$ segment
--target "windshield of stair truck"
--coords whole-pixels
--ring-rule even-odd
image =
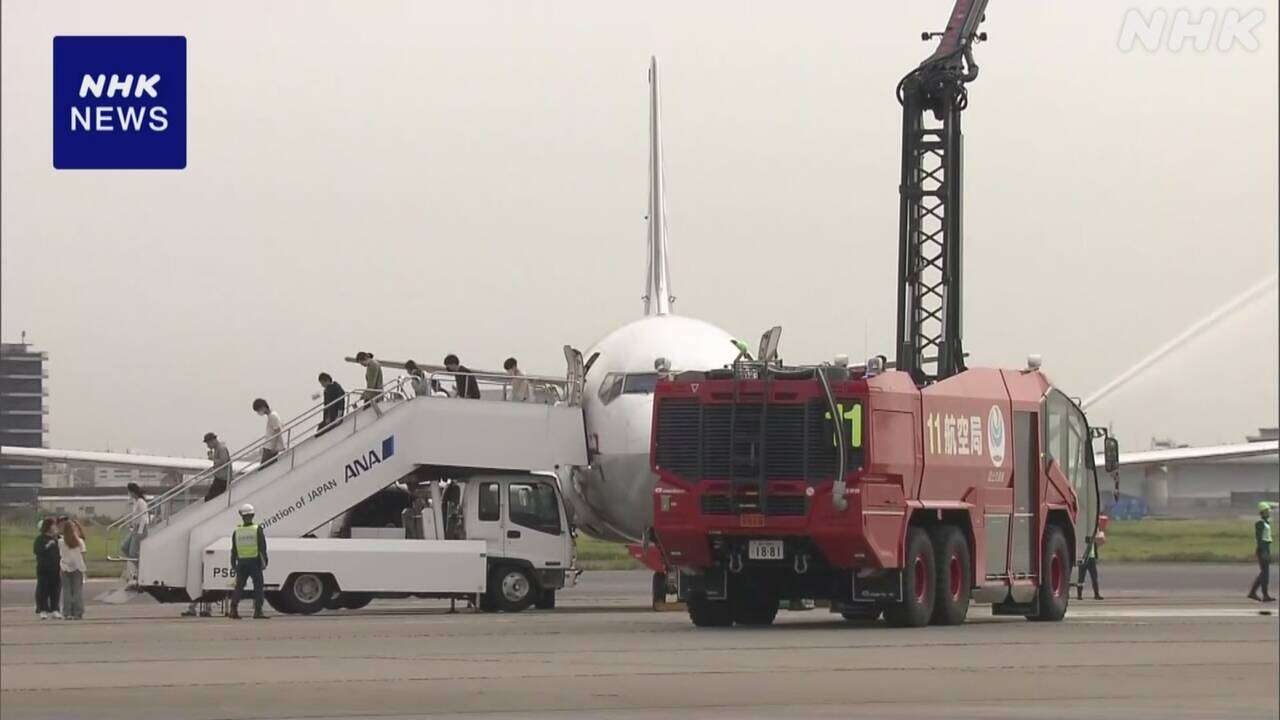
[[[561,531],[560,514],[555,490],[547,483],[510,483],[509,488],[509,515],[512,523],[548,534],[559,535]]]

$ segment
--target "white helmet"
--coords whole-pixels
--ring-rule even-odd
[[[238,511],[240,515],[252,515],[256,512],[254,508],[250,503],[246,503],[241,505]]]

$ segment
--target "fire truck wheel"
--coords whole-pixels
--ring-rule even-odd
[[[932,529],[931,538],[935,548],[936,584],[936,596],[931,622],[937,625],[958,625],[964,623],[969,606],[971,589],[970,574],[971,562],[968,544],[963,531],[952,525],[939,525]]]
[[[489,578],[489,589],[494,605],[504,612],[520,612],[529,607],[534,601],[539,589],[525,569],[513,565],[496,567]]]
[[[1060,621],[1066,614],[1070,591],[1069,579],[1072,562],[1066,539],[1062,529],[1056,525],[1049,525],[1045,532],[1042,547],[1040,570],[1041,579],[1038,591],[1038,613],[1026,617],[1035,621]]]
[[[898,627],[922,627],[927,625],[933,612],[935,597],[934,585],[936,578],[934,550],[928,534],[922,527],[910,527],[907,532],[902,583],[903,591],[902,601],[888,606],[885,611],[885,616],[890,625]]]
[[[709,601],[703,593],[695,593],[690,595],[686,603],[689,616],[694,625],[698,627],[729,627],[734,623],[728,601]]]

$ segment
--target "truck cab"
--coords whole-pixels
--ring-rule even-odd
[[[376,598],[441,598],[474,600],[482,611],[518,612],[530,607],[554,608],[556,591],[576,581],[574,548],[562,496],[554,477],[530,473],[484,472],[448,481],[419,481],[400,493],[408,504],[396,518],[386,512],[375,521],[383,524],[344,525],[333,537],[272,538],[267,530],[268,565],[264,572],[267,601],[279,612],[308,615],[323,609],[358,609]],[[234,584],[235,568],[230,566],[230,536],[212,542],[204,551],[204,598],[224,597]]]
[[[527,594],[538,607],[553,607],[556,590],[572,582],[575,573],[574,548],[563,500],[555,477],[536,474],[494,474],[473,476],[462,482],[458,492],[445,491],[446,498],[441,502],[443,537],[448,539],[485,541],[489,570],[489,591],[481,603],[483,608],[512,610],[526,601]]]

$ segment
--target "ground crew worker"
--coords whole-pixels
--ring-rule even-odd
[[[1094,537],[1086,539],[1086,550],[1085,557],[1079,568],[1077,580],[1077,599],[1082,600],[1084,589],[1084,579],[1087,571],[1091,582],[1094,600],[1103,600],[1099,592],[1097,568],[1098,551],[1097,550],[1099,537],[1096,533]]]
[[[1256,557],[1260,570],[1248,594],[1248,598],[1262,602],[1272,602],[1276,600],[1269,594],[1269,577],[1271,558],[1271,547],[1273,539],[1272,528],[1270,521],[1270,504],[1264,501],[1259,503],[1260,518],[1255,524]],[[1260,588],[1262,592],[1262,597],[1257,596]]]
[[[236,573],[235,587],[231,597],[231,608],[227,617],[239,620],[238,605],[247,580],[252,578],[254,583],[254,618],[263,619],[264,586],[263,571],[268,564],[267,547],[263,530],[261,526],[253,522],[254,510],[252,505],[246,503],[238,509],[243,523],[232,534],[231,563]]]

